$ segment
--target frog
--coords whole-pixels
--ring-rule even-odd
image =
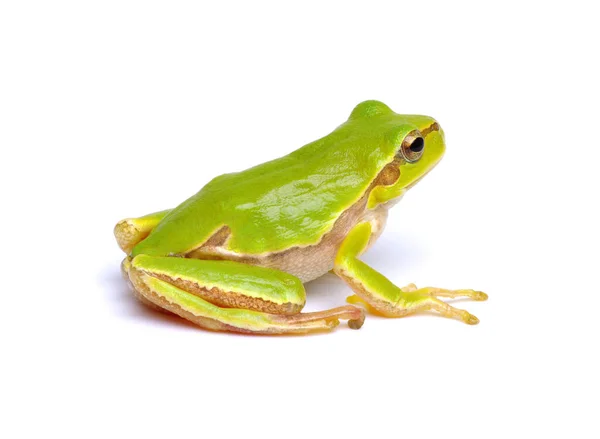
[[[352,330],[362,328],[367,313],[394,318],[432,311],[471,325],[479,323],[479,319],[464,309],[455,308],[442,298],[464,297],[480,302],[489,298],[485,293],[471,289],[419,288],[413,283],[401,288],[359,258],[382,235],[390,209],[441,161],[446,149],[445,136],[439,123],[429,116],[397,114],[381,101],[369,100],[360,103],[352,110],[348,119],[327,135],[281,157],[239,172],[228,173],[215,177],[196,193],[174,208],[119,221],[113,229],[117,242],[126,255],[120,268],[136,298],[150,307],[179,316],[205,329],[250,334],[305,334],[332,330],[344,319]],[[341,306],[321,311],[302,312],[307,300],[304,284],[332,272],[345,282],[353,292]]]

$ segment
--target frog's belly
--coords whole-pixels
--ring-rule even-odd
[[[370,221],[373,233],[368,246],[372,245],[382,232],[387,218],[387,208],[383,206],[373,210],[367,210],[363,203],[357,203],[337,220],[332,230],[324,236],[318,244],[304,247],[296,247],[280,252],[264,255],[242,255],[225,248],[224,242],[219,245],[208,244],[201,247],[188,256],[203,259],[212,259],[229,260],[281,270],[296,276],[303,282],[307,282],[316,279],[333,269],[335,257],[342,242],[350,230],[357,224],[364,221]]]

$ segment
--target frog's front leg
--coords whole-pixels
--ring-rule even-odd
[[[437,298],[440,297],[468,297],[478,301],[487,300],[487,295],[482,292],[471,290],[450,290],[430,287],[417,288],[413,283],[401,289],[395,285],[384,276],[357,258],[367,248],[371,234],[371,225],[367,221],[357,225],[347,236],[338,251],[335,262],[334,272],[350,285],[356,295],[348,298],[349,303],[363,303],[367,305],[367,309],[388,317],[401,317],[421,311],[434,310],[447,317],[458,319],[468,324],[477,324],[479,320],[467,311],[455,308]]]
[[[213,330],[253,333],[277,334],[284,333],[304,333],[330,329],[338,325],[340,319],[347,319],[350,327],[358,330],[364,321],[364,310],[350,305],[320,312],[300,313],[305,303],[305,291],[300,279],[281,271],[229,261],[221,261],[139,255],[131,261],[127,260],[124,266],[133,287],[143,300],[176,314],[202,327]]]

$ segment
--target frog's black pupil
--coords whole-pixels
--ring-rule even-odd
[[[423,138],[419,137],[418,137],[411,143],[410,147],[409,147],[411,151],[415,153],[419,153],[423,150],[424,146],[424,142]]]

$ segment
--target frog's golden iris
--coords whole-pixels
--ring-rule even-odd
[[[408,162],[413,163],[419,160],[422,156],[425,144],[425,141],[422,136],[421,133],[416,130],[409,133],[405,137],[400,148],[400,152],[403,158]]]

